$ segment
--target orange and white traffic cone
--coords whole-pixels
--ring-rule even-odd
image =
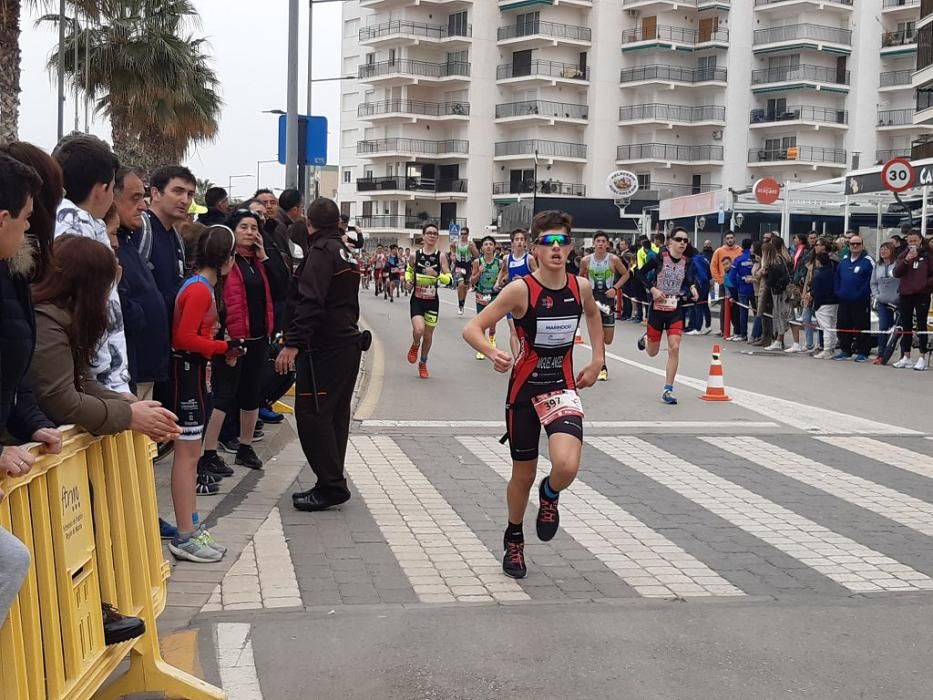
[[[727,395],[725,390],[723,368],[720,358],[721,350],[720,345],[717,344],[713,346],[711,365],[710,366],[706,391],[699,398],[706,401],[732,401],[731,397]]]
[[[578,327],[575,332],[575,336],[574,341],[575,344],[583,344],[583,339],[582,334],[579,327]]]

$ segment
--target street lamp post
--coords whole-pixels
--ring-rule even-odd
[[[238,175],[230,175],[228,178],[228,186],[227,191],[228,197],[232,197],[232,191],[233,187],[232,182],[234,179],[246,177],[252,177],[252,174],[242,174]]]
[[[256,187],[258,190],[261,186],[260,179],[260,168],[262,164],[274,163],[278,163],[278,159],[271,159],[267,160],[257,160],[256,181]]]
[[[299,0],[289,0],[288,53],[287,76],[287,110],[286,133],[286,177],[285,184],[286,188],[295,188],[298,183],[298,50]]]

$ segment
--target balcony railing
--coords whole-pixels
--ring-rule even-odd
[[[833,163],[845,165],[847,160],[847,152],[843,149],[806,146],[791,146],[793,147],[772,149],[766,148],[750,149],[748,153],[748,163],[783,161],[800,161]]]
[[[911,45],[917,43],[917,32],[913,29],[908,30],[901,30],[890,32],[886,32],[882,33],[882,47],[893,47],[907,45]]]
[[[795,24],[758,30],[754,31],[753,40],[754,45],[759,45],[798,40],[809,40],[847,45],[852,45],[852,34],[850,30],[814,24]]]
[[[619,114],[619,121],[628,121],[649,120],[692,123],[693,122],[725,121],[725,107],[714,105],[686,106],[652,103],[620,107]]]
[[[558,196],[573,196],[586,197],[586,186],[582,184],[570,183],[552,180],[535,182],[530,179],[519,183],[499,182],[493,184],[493,195],[520,194],[530,194],[536,192],[542,194]]]
[[[902,148],[900,149],[882,149],[876,150],[876,163],[880,164],[884,163],[893,158],[899,157],[914,158],[918,159],[925,156],[913,156],[911,148]]]
[[[362,42],[378,38],[399,34],[411,35],[433,39],[444,39],[452,37],[469,37],[472,33],[471,25],[460,27],[451,27],[447,25],[438,25],[406,20],[394,20],[388,22],[361,28],[359,32],[359,41]]]
[[[714,4],[719,5],[731,5],[731,0],[676,0],[681,4],[686,5],[690,5],[698,7],[702,7]],[[643,0],[622,0],[622,6],[627,7],[641,2]]]
[[[933,0],[921,0],[920,14],[920,18],[922,19],[933,13]]]
[[[700,68],[696,69],[680,68],[664,65],[649,65],[640,67],[623,69],[620,76],[620,83],[660,80],[675,82],[694,83],[713,81],[725,82],[727,78],[727,70],[723,68]]]
[[[545,21],[527,21],[508,26],[499,27],[497,31],[497,39],[500,41],[529,36],[540,35],[558,39],[564,39],[578,41],[592,41],[592,31],[589,27],[556,23]]]
[[[781,4],[790,0],[755,0],[755,6],[764,6]],[[826,0],[827,3],[831,5],[838,5],[853,6],[853,0]]]
[[[933,157],[933,140],[925,136],[919,138],[911,144],[911,148],[907,149],[907,155],[904,157],[908,157],[912,160],[919,160]]]
[[[902,85],[911,85],[912,75],[913,71],[909,69],[905,70],[900,70],[884,72],[880,73],[880,87],[888,87]]]
[[[898,7],[905,7],[919,5],[921,0],[883,0],[883,8]]]
[[[579,119],[584,120],[588,119],[589,106],[584,104],[575,104],[538,100],[529,100],[496,105],[495,118],[505,118],[525,116],[538,116],[549,118]]]
[[[589,80],[590,74],[590,69],[581,67],[576,64],[548,60],[536,59],[527,64],[504,64],[497,67],[496,77],[500,80],[512,78],[536,76],[577,80]]]
[[[795,66],[787,66],[756,70],[752,72],[752,84],[761,84],[792,81],[809,81],[849,85],[850,81],[850,71],[827,67],[805,64]]]
[[[397,191],[440,193],[454,192],[459,193],[466,193],[468,189],[468,181],[464,179],[439,179],[420,177],[393,176],[358,179],[356,183],[358,192]]]
[[[407,229],[420,230],[427,224],[439,221],[440,217],[424,219],[410,216],[394,215],[364,215],[355,218],[357,223],[362,229]],[[441,222],[441,228],[447,228],[450,223],[456,223],[462,226],[466,225],[466,218],[451,218]]]
[[[895,126],[912,125],[915,109],[878,110],[878,127],[889,126]]]
[[[515,140],[516,141],[499,142],[495,144],[495,156],[503,156],[524,155],[533,156],[536,152],[539,157],[548,157],[586,159],[587,155],[587,148],[585,144],[581,144],[531,139]]]
[[[435,141],[419,139],[403,138],[386,138],[373,140],[363,140],[357,142],[357,154],[361,155],[392,152],[432,155],[447,154],[465,154],[469,152],[469,141],[453,139]]]
[[[916,99],[915,103],[917,112],[925,111],[926,110],[933,106],[933,90],[926,88],[916,90]]]
[[[723,147],[715,145],[696,145],[690,146],[656,143],[648,143],[646,144],[623,145],[617,147],[617,160],[646,160],[669,161],[718,161],[723,159]]]
[[[714,183],[699,184],[669,183],[651,181],[639,189],[638,198],[651,198],[653,192],[655,196],[660,198],[684,196],[703,193],[722,189],[722,185]]]
[[[435,63],[402,59],[397,59],[369,64],[359,65],[358,74],[359,79],[367,79],[381,76],[397,74],[408,75],[418,77],[427,77],[438,78],[470,75],[470,63],[459,61],[451,61],[444,63]]]
[[[642,27],[627,29],[622,32],[622,44],[641,42],[644,41],[661,40],[691,45],[715,41],[728,42],[730,32],[726,29],[711,30],[707,31],[675,26],[659,25],[652,27]]]
[[[450,116],[470,116],[470,102],[448,102],[440,103],[411,100],[394,99],[370,103],[361,103],[358,107],[358,117],[362,118],[396,113],[420,115],[437,117]]]
[[[765,109],[753,109],[750,113],[750,124],[777,122],[797,120],[811,122],[838,124],[848,124],[848,112],[844,110],[809,106],[788,106],[782,111],[769,111]]]

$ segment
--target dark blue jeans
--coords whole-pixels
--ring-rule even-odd
[[[880,303],[877,306],[876,311],[878,318],[878,328],[879,332],[885,331],[891,328],[894,323],[894,318],[895,310],[886,304]],[[879,333],[877,340],[879,351],[884,348],[888,340],[888,334]]]
[[[734,307],[734,317],[738,318],[737,334],[743,337],[747,337],[748,333],[748,328],[749,308],[752,298],[750,295],[742,295],[740,294],[737,301],[744,306]]]
[[[690,330],[702,330],[704,326],[711,327],[711,311],[709,305],[710,285],[705,285],[698,285],[698,300],[693,306],[689,307],[689,314],[688,318]]]

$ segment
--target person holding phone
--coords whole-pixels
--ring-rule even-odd
[[[898,368],[908,368],[911,363],[911,352],[914,330],[918,333],[920,356],[912,369],[919,371],[927,371],[929,364],[927,356],[929,347],[927,318],[929,313],[933,288],[933,262],[930,250],[919,231],[911,230],[907,236],[907,249],[899,255],[894,268],[894,276],[900,280],[898,291],[900,296],[899,308],[902,322],[905,333],[902,337],[901,346],[902,357],[893,367]]]

